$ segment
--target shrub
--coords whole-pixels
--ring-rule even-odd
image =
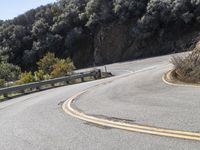
[[[45,79],[45,74],[43,70],[39,70],[34,72],[34,77],[36,81],[46,80]]]
[[[57,63],[59,59],[55,57],[55,54],[48,52],[43,58],[38,61],[40,62],[37,62],[38,68],[38,69],[42,71],[46,74],[50,74],[53,70],[53,65]]]
[[[5,80],[4,79],[0,79],[0,87],[4,87],[5,83]]]
[[[74,65],[71,59],[69,58],[65,59],[63,59],[59,60],[56,64],[53,65],[53,72],[52,70],[51,75],[53,78],[60,77],[66,75],[67,75],[72,72],[73,69],[75,69]]]
[[[44,76],[44,80],[48,80],[51,79],[51,76],[47,74],[45,75]]]
[[[37,64],[38,64],[38,67],[39,71],[35,72],[36,81],[37,80],[44,80],[46,78],[50,78],[50,77],[54,78],[66,75],[72,71],[74,69],[75,69],[74,65],[71,59],[70,58],[64,59],[60,59],[55,57],[55,54],[51,53],[47,53]]]
[[[21,84],[23,84],[30,83],[35,81],[34,78],[33,74],[31,73],[33,72],[25,72],[20,75],[20,80],[16,83]]]
[[[7,63],[4,63],[0,64],[0,79],[3,79],[7,81],[13,81],[18,79],[21,72],[21,69],[19,67],[12,64]]]
[[[193,52],[188,55],[189,56],[183,57],[179,57],[181,56],[174,57],[171,59],[171,63],[174,65],[175,71],[179,78],[183,80],[189,81],[198,82],[200,81],[200,46],[197,46],[200,44],[197,44],[197,45],[193,51]]]

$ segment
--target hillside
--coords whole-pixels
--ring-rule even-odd
[[[77,68],[121,61],[139,58],[143,57],[152,56],[181,51],[194,48],[195,43],[199,40],[200,22],[200,0],[109,0],[61,0],[56,3],[50,5],[42,6],[36,9],[31,10],[11,20],[5,21],[0,21],[0,56],[1,62],[5,61],[21,67],[23,71],[28,70],[36,70],[36,62],[44,56],[47,52],[51,52],[55,53],[57,57],[64,58],[70,57]]]

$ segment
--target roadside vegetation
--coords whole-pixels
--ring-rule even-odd
[[[200,0],[59,0],[54,3],[43,6],[33,9],[10,20],[0,21],[0,87],[7,85],[28,83],[33,81],[37,81],[54,78],[69,74],[75,67],[79,68],[109,63],[142,57],[152,56],[182,51],[185,48],[191,47],[196,41],[199,35],[200,29]],[[193,80],[198,77],[198,67],[192,67],[196,66],[196,62],[193,64],[187,64],[192,60],[196,59],[199,54],[194,54],[186,58],[178,58],[173,60],[177,70],[181,77]],[[13,83],[11,82],[19,80]]]
[[[196,83],[200,82],[200,42],[199,42],[194,49],[188,56],[184,57],[177,56],[172,58],[171,61],[174,66],[174,75],[179,79],[183,81],[192,82]]]
[[[28,71],[22,72],[20,68],[11,64],[5,63],[0,64],[0,87],[4,87],[6,85],[18,85],[33,82],[37,81],[46,80],[63,76],[70,75],[75,68],[73,63],[71,59],[70,58],[64,59],[60,59],[56,57],[55,58],[55,54],[48,52],[44,57],[37,62],[37,64],[38,66],[36,71],[32,72],[33,71]]]
[[[4,21],[0,21],[0,57],[8,60],[9,63],[19,66],[22,71],[35,71],[37,68],[37,63],[47,52],[51,52],[61,59],[69,57],[72,59],[77,68],[91,66],[99,60],[97,59],[102,59],[102,63],[112,62],[111,56],[109,56],[109,60],[104,61],[104,58],[99,58],[100,56],[104,57],[104,53],[100,53],[96,51],[98,45],[96,41],[98,40],[97,34],[101,28],[114,23],[113,29],[117,24],[131,25],[124,28],[128,28],[126,36],[128,42],[124,48],[122,53],[116,54],[116,48],[109,47],[112,55],[119,55],[115,61],[120,61],[123,59],[133,58],[135,53],[139,53],[141,57],[148,54],[149,56],[162,54],[171,51],[172,47],[176,50],[175,48],[180,45],[173,41],[164,47],[161,47],[175,36],[183,32],[191,32],[190,29],[198,30],[200,22],[200,0],[58,0],[56,3],[43,6],[31,10],[11,20]],[[156,41],[156,46],[160,43],[157,53],[150,43],[147,42],[152,40]],[[112,35],[110,34],[108,38],[111,42],[113,39]],[[104,33],[102,33],[101,42],[105,37]],[[175,35],[174,31],[180,31]],[[131,45],[137,45],[132,48]],[[95,54],[99,56],[94,58]]]

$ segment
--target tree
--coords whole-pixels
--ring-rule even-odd
[[[133,17],[137,18],[141,17],[141,16],[144,12],[146,8],[148,1],[146,0],[114,0],[113,3],[114,7],[113,10],[116,15],[117,16],[123,21],[127,21],[129,19]]]
[[[89,26],[93,27],[93,26],[102,22],[105,22],[110,19],[111,21],[112,19],[112,6],[113,6],[112,2],[110,2],[106,0],[89,0],[85,8],[85,13],[88,19],[87,24],[86,22],[86,26],[91,27]]]
[[[0,27],[2,25],[4,21],[2,20],[0,20]]]
[[[45,5],[29,11],[13,19],[6,21],[0,21],[0,59],[19,66],[24,70],[31,71],[36,71],[36,62],[41,58],[51,49],[51,52],[56,54],[58,58],[70,57],[74,60],[80,59],[85,56],[84,60],[94,55],[95,49],[95,41],[96,36],[100,29],[101,29],[114,24],[120,24],[127,25],[128,33],[127,35],[129,43],[137,43],[143,47],[144,43],[149,41],[147,38],[151,39],[153,36],[161,41],[165,41],[164,34],[171,34],[178,29],[182,30],[178,32],[185,31],[186,28],[192,32],[199,32],[198,27],[200,23],[200,0],[58,0],[53,4]],[[84,64],[76,67],[81,67],[89,65],[86,61]],[[85,42],[84,37],[88,37],[90,38],[89,42]],[[87,54],[88,48],[91,54]],[[131,49],[127,47],[127,52]],[[137,51],[141,50],[139,46]],[[127,53],[125,49],[123,53]],[[167,39],[172,39],[171,37]],[[77,57],[77,52],[79,53]]]
[[[33,65],[33,63],[35,67],[35,63],[37,59],[37,51],[35,50],[25,50],[22,57],[22,64],[27,71],[29,67],[30,69],[30,65]],[[32,70],[31,68],[30,70]]]
[[[41,36],[45,34],[45,32],[46,34],[49,28],[49,27],[48,23],[45,21],[46,20],[42,18],[42,19],[36,21],[33,26],[32,31],[33,35],[41,37],[39,36]]]

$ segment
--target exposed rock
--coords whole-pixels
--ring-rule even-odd
[[[97,33],[94,39],[94,60],[95,64],[100,65],[108,63],[112,63],[114,62],[127,60],[153,56],[184,51],[193,49],[195,45],[199,38],[199,34],[198,29],[187,30],[181,31],[181,29],[177,29],[176,31],[164,32],[154,36],[141,41],[136,41],[130,36],[131,30],[131,26],[134,25],[129,23],[124,24],[116,23],[116,22],[111,24],[102,26]]]
[[[131,38],[129,34],[130,28],[130,24],[123,24],[113,23],[107,26],[106,25],[102,27],[101,28],[95,37],[94,42],[94,56],[95,64],[99,64],[110,63],[116,62],[122,60],[124,52],[126,51],[131,41]]]

